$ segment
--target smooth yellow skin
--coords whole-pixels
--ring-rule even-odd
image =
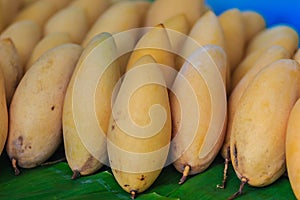
[[[0,155],[2,153],[6,143],[8,132],[8,108],[6,100],[5,89],[5,83],[2,71],[0,71],[0,109],[1,114],[0,115]]]
[[[84,9],[86,13],[89,25],[90,26],[92,26],[99,16],[107,9],[108,9],[111,4],[110,0],[75,0],[70,3],[70,6],[74,6],[79,7]]]
[[[155,26],[160,23],[162,23],[166,20],[179,14],[185,14],[189,23],[189,26],[193,26],[193,25],[201,15],[202,15],[205,8],[203,0],[184,0],[186,1],[178,0],[157,0],[152,3],[152,4],[147,13],[145,20],[144,26],[148,27],[149,26]]]
[[[85,47],[91,39],[96,35],[102,32],[108,32],[114,34],[114,36],[120,57],[119,60],[121,74],[125,73],[127,63],[131,52],[127,52],[133,49],[136,43],[140,36],[139,31],[132,31],[136,28],[141,27],[147,10],[150,6],[150,2],[143,0],[134,1],[128,0],[122,1],[114,3],[99,16],[96,21],[89,30],[81,44]],[[130,34],[122,34],[122,32],[131,30]]]
[[[23,69],[20,63],[20,59],[16,49],[13,43],[10,39],[2,39],[4,40],[0,40],[0,67],[4,79],[5,93],[7,105],[9,105],[11,101],[12,97],[19,82],[23,75]]]
[[[162,23],[166,29],[169,37],[172,49],[172,51],[176,53],[177,55],[180,51],[180,50],[186,39],[186,37],[189,33],[190,29],[190,26],[185,15],[184,14],[180,14],[165,20],[163,23]]]
[[[51,33],[42,38],[36,45],[32,53],[31,54],[29,59],[25,67],[25,72],[29,69],[38,58],[48,50],[62,44],[68,43],[72,43],[73,42],[69,34],[65,32],[55,32]]]
[[[107,146],[110,165],[115,178],[121,187],[127,192],[136,191],[136,193],[142,192],[149,188],[157,178],[165,164],[169,150],[169,145],[171,137],[171,115],[167,88],[166,88],[163,75],[159,67],[151,56],[145,55],[130,67],[130,71],[126,73],[115,102],[113,106],[113,114],[110,123],[108,134],[108,141]],[[129,122],[130,128],[126,130],[122,123],[124,120]],[[134,129],[130,129],[131,125],[136,126],[141,129],[139,132]],[[152,63],[146,70],[141,65]],[[127,98],[127,91],[134,89]],[[138,75],[135,74],[135,70],[139,71]],[[146,84],[144,85],[137,84],[141,82]],[[147,132],[146,137],[141,136]],[[135,89],[135,83],[139,86]]]
[[[263,59],[264,60],[263,56],[268,56],[266,57],[272,56],[270,57],[274,56],[272,52],[271,54],[272,51],[277,52],[277,50],[283,54],[284,54],[286,58],[288,58],[292,57],[292,54],[282,46],[280,45],[275,45],[262,49],[257,49],[259,50],[253,52],[246,56],[245,57],[240,64],[234,71],[232,74],[231,79],[231,90],[233,90],[239,82],[248,72],[249,71],[251,71],[251,68],[255,66],[257,61]],[[271,55],[268,55],[267,52],[268,52],[270,51]]]
[[[242,13],[243,23],[244,21],[245,34],[245,38],[246,42],[247,42],[252,39],[255,35],[262,31],[266,28],[266,22],[263,16],[257,12],[253,11],[243,11]]]
[[[263,49],[265,50],[261,50],[255,51],[245,56],[241,62],[232,73],[231,76],[231,80],[230,85],[232,91],[237,84],[242,78],[251,68],[255,63],[268,49]],[[269,47],[272,48],[272,47],[273,46]]]
[[[33,21],[29,20],[23,20],[25,21],[15,22],[13,23],[9,26],[1,33],[0,38],[1,39],[10,38],[13,42],[17,50],[20,57],[20,60],[22,67],[25,65],[31,54],[36,44],[38,43],[42,36],[42,29],[38,24]]]
[[[10,107],[9,120],[9,131],[6,150],[10,158],[16,158],[18,166],[25,168],[31,168],[39,165],[50,158],[62,141],[62,110],[66,89],[78,59],[82,51],[82,47],[75,44],[67,44],[51,50],[46,53],[26,73],[23,77],[18,86],[13,97]]]
[[[275,45],[281,46],[287,49],[290,54],[293,55],[298,48],[298,45],[299,37],[297,33],[292,27],[285,25],[277,25],[266,29],[262,31],[258,34],[251,40],[249,42],[247,46],[246,55],[248,55],[253,52],[259,50],[263,50]]]
[[[164,26],[161,24],[159,26],[153,27],[140,38],[133,50],[128,61],[126,69],[126,72],[130,70],[134,63],[142,57],[146,55],[151,55],[155,60],[158,63],[166,66],[166,70],[170,70],[174,69],[175,72],[174,56],[176,56],[172,53],[172,49],[169,37],[167,31]],[[168,74],[170,74],[170,71],[165,73],[164,74],[167,84],[172,83],[175,77],[168,77]]]
[[[245,29],[242,14],[238,9],[234,8],[233,9],[229,9],[220,14],[219,19],[221,25],[224,33],[225,41],[225,50],[228,57],[228,60],[230,69],[230,73],[236,68],[241,61],[244,55],[245,47],[246,43],[245,34]]]
[[[21,9],[22,3],[20,0],[0,0],[0,33],[11,23]]]
[[[32,20],[34,21],[42,27],[43,27],[49,18],[57,12],[56,6],[55,5],[52,1],[46,0],[40,0],[35,2],[34,2],[23,9],[19,12],[14,20],[15,21],[28,20]]]
[[[147,1],[136,1],[127,0],[121,1],[116,3],[112,5],[101,14],[89,30],[84,39],[82,43],[83,46],[86,46],[91,39],[96,35],[102,32],[117,33],[135,28],[141,27],[144,19],[145,14],[151,4]]]
[[[93,65],[97,66],[98,70],[92,70],[91,74],[87,74],[91,77],[97,72],[104,69],[109,61],[116,56],[116,45],[115,45],[111,35],[107,33],[102,33],[92,39],[88,46],[84,49],[68,87],[65,99],[63,113],[63,134],[66,156],[69,165],[72,170],[78,172],[82,175],[88,175],[94,173],[105,164],[107,164],[106,135],[111,114],[111,100],[114,87],[120,77],[119,67],[117,62],[111,65],[99,79],[99,82],[92,82],[87,84],[86,88],[95,88],[94,95],[81,96],[81,92],[77,85],[83,85],[86,80],[83,76],[85,70],[90,69]],[[86,99],[82,98],[88,98],[93,101],[95,101],[94,110],[87,110]],[[85,117],[88,115],[92,116],[96,114],[97,122],[92,124],[91,117]],[[81,135],[82,131],[81,127],[86,127],[84,131],[85,135]],[[99,134],[99,126],[104,131]],[[84,112],[79,110],[84,108]]]
[[[227,70],[223,70],[226,66],[226,56],[224,50],[220,47],[213,45],[208,45],[203,47],[206,51],[197,49],[193,55],[192,62],[194,66],[186,62],[178,73],[185,78],[183,79],[178,75],[173,84],[170,95],[170,100],[173,126],[172,131],[172,135],[173,139],[170,153],[172,160],[177,159],[172,163],[178,171],[183,173],[185,166],[190,165],[189,175],[200,173],[206,169],[212,162],[218,153],[222,145],[225,136],[226,124],[226,117],[227,113],[226,109],[225,72]],[[188,109],[193,110],[198,109],[199,115],[198,119],[193,117],[190,119],[183,116],[184,109]],[[192,96],[188,95],[188,89],[184,85],[184,80],[188,82],[196,98],[196,106],[191,100]],[[215,68],[214,71],[207,72],[203,71],[196,71],[204,67],[207,68]],[[198,126],[193,130],[190,129],[190,122],[194,125],[198,122]],[[189,98],[178,99],[174,94],[179,94],[183,97],[189,96]],[[213,96],[212,91],[217,93]],[[205,74],[206,79],[203,78]],[[215,129],[212,131],[211,127]],[[194,130],[195,134],[192,133]]]
[[[234,88],[229,97],[228,104],[228,119],[226,135],[224,143],[221,152],[223,158],[226,158],[227,154],[227,149],[230,148],[230,141],[232,126],[232,121],[238,105],[241,98],[244,93],[244,92],[251,83],[257,74],[263,69],[272,63],[278,60],[282,59],[286,59],[290,57],[288,52],[287,51],[287,50],[280,46],[274,46],[270,48],[264,53],[259,57],[253,66],[249,71]]]
[[[82,8],[77,7],[73,6],[68,6],[55,14],[48,20],[44,27],[44,35],[47,35],[54,32],[64,32],[69,34],[72,39],[75,43],[80,44],[85,36],[89,29],[89,26],[87,16]],[[76,25],[74,24],[76,21]]]
[[[300,71],[300,66],[296,61],[289,59],[282,59],[272,63],[257,74],[250,85],[248,86],[240,100],[233,118],[230,142],[230,154],[233,166],[236,173],[239,178],[246,178],[250,186],[262,187],[270,184],[277,180],[286,170],[285,161],[285,144],[286,130],[289,114],[294,104],[299,97]]]
[[[300,100],[298,99],[293,107],[289,116],[287,128],[286,133],[286,141],[285,145],[286,157],[286,163],[289,180],[290,183],[293,191],[297,199],[299,199],[300,197],[300,188],[299,181],[300,183],[299,174],[299,165],[300,161],[299,157],[300,153],[300,147],[299,143],[300,137],[300,127],[299,123],[300,111]]]
[[[194,50],[202,46],[209,44],[211,44],[219,46],[225,49],[225,38],[223,30],[219,20],[215,13],[211,11],[208,11],[200,17],[195,23],[192,27],[188,36],[192,39],[186,40],[186,41],[183,46],[180,55],[184,57],[185,58],[182,58],[178,56],[176,59],[176,68],[179,70],[184,62],[184,59],[188,57]]]

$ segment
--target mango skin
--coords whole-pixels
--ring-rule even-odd
[[[113,34],[141,27],[145,16],[150,5],[150,2],[146,1],[135,1],[127,0],[125,1],[121,1],[113,4],[104,11],[95,21],[91,26],[84,38],[82,42],[82,46],[86,46],[91,39],[96,35],[102,32],[108,32]]]
[[[221,153],[223,157],[224,158],[228,157],[228,148],[230,148],[230,138],[231,134],[232,124],[233,117],[236,111],[237,106],[244,92],[248,86],[252,81],[256,75],[261,70],[266,67],[270,64],[280,59],[289,58],[289,54],[288,54],[287,50],[280,46],[274,46],[272,47],[271,47],[262,54],[261,55],[249,70],[241,79],[233,89],[233,90],[230,94],[228,101],[228,118],[226,135],[224,143],[222,148]]]
[[[225,40],[225,49],[228,57],[228,61],[230,65],[230,74],[236,68],[243,58],[246,44],[246,40],[245,38],[246,32],[243,19],[242,14],[238,9],[234,8],[223,12],[219,17],[219,20],[221,25],[223,29]]]
[[[113,174],[118,183],[127,193],[134,191],[139,194],[149,188],[157,178],[165,164],[169,150],[169,145],[171,137],[171,116],[167,88],[163,85],[164,81],[163,74],[152,56],[147,55],[142,57],[134,63],[130,70],[126,73],[113,107],[112,115],[108,132],[107,145],[108,155]],[[134,125],[142,129],[138,131],[127,127],[127,125]],[[140,83],[145,81],[149,84],[143,85],[138,84],[139,87],[134,90],[136,83]],[[126,93],[133,88],[132,94],[127,98]],[[150,62],[151,66],[144,68],[141,66]],[[130,124],[126,123],[127,119]],[[126,106],[122,106],[125,102]],[[162,115],[161,111],[165,112]]]
[[[22,66],[24,66],[29,58],[35,46],[43,36],[42,31],[42,27],[35,22],[30,20],[21,20],[23,21],[18,21],[10,24],[0,35],[0,39],[10,38],[14,44],[17,50],[20,57],[20,61]]]
[[[144,26],[155,26],[160,23],[171,17],[173,17],[179,14],[183,14],[186,15],[189,25],[192,26],[203,13],[206,9],[203,0],[188,0],[184,1],[180,0],[155,0],[151,5],[148,11],[145,19]],[[172,5],[172,9],[170,9],[170,5]]]
[[[111,4],[110,0],[74,0],[68,5],[78,7],[84,9],[84,10],[86,14],[89,27],[93,25],[97,19],[105,10],[109,8]]]
[[[56,32],[49,34],[41,39],[36,45],[33,50],[27,63],[24,70],[26,72],[37,59],[48,50],[62,44],[68,43],[72,43],[72,41],[68,33],[62,32]]]
[[[7,38],[9,39],[4,39],[0,40],[0,69],[2,70],[3,76],[4,77],[6,98],[7,105],[10,105],[10,103],[16,88],[19,82],[23,75],[23,68],[21,65],[19,56],[16,48],[14,44],[11,39]]]
[[[266,28],[266,22],[263,16],[257,12],[256,11],[252,11],[248,10],[250,11],[244,11],[242,12],[242,16],[244,24],[245,32],[245,36],[246,42],[247,42],[253,38],[257,34],[262,31]]]
[[[47,35],[54,32],[65,32],[69,34],[73,42],[78,43],[76,44],[81,44],[82,41],[89,29],[89,26],[87,17],[83,8],[73,6],[69,6],[65,8],[61,10],[60,10],[53,15],[51,17],[45,24],[43,28],[43,31],[44,35]],[[76,21],[76,25],[74,25],[74,21]]]
[[[300,156],[300,147],[299,143],[300,139],[300,126],[299,122],[300,114],[300,99],[298,99],[292,109],[289,117],[288,122],[286,136],[286,162],[288,175],[291,186],[294,193],[297,199],[299,199],[300,197],[300,180],[299,176]]]
[[[226,105],[227,104],[225,87],[226,75],[226,56],[224,51],[221,47],[214,45],[206,45],[201,49],[197,49],[188,60],[191,64],[187,62],[183,65],[178,74],[171,89],[170,100],[172,115],[172,139],[170,155],[171,160],[174,160],[173,164],[177,171],[182,173],[187,165],[191,167],[189,175],[197,174],[205,170],[212,162],[218,153],[223,143],[225,135],[227,114]],[[203,70],[206,68],[211,68],[217,71]],[[212,91],[218,91],[215,95]],[[191,111],[196,110],[196,113]],[[214,127],[213,132],[211,127]],[[189,113],[187,116],[185,113]]]
[[[14,22],[18,21],[27,20],[31,20],[35,22],[41,26],[42,28],[47,21],[57,10],[53,1],[43,0],[42,0],[40,1],[35,2],[27,7],[22,9],[17,15],[14,20]]]
[[[8,131],[8,109],[6,101],[5,87],[5,83],[3,75],[0,69],[0,156],[3,151],[7,139]]]
[[[22,8],[22,1],[18,0],[12,0],[8,1],[4,0],[1,0],[0,3],[0,34],[11,22],[12,24],[12,22],[18,13]]]
[[[230,141],[230,154],[235,172],[240,179],[244,177],[248,180],[248,184],[253,186],[260,187],[268,185],[272,183],[280,177],[286,171],[285,162],[285,136],[288,117],[293,105],[299,96],[300,67],[296,61],[289,59],[281,59],[273,63],[259,73],[257,75],[244,93],[238,105],[233,119],[231,136]]]
[[[95,172],[103,166],[103,164],[107,164],[106,135],[111,113],[111,99],[113,89],[120,77],[120,72],[118,62],[115,62],[107,67],[106,64],[113,60],[116,56],[116,46],[111,34],[104,32],[94,37],[85,48],[78,62],[69,84],[66,94],[63,111],[63,135],[66,158],[69,166],[73,172],[80,173],[80,175],[89,175]],[[79,86],[83,86],[83,88],[91,88],[95,87],[95,95],[76,95],[76,92],[81,94],[83,92]],[[95,101],[94,110],[91,111],[87,109],[87,104],[90,100]],[[97,81],[90,81],[104,69],[105,71]],[[85,115],[93,116],[95,114],[97,118],[96,127],[89,117]],[[86,83],[86,78],[82,77],[86,71],[92,72],[85,75],[89,76],[90,82]],[[86,126],[85,131],[83,136],[82,130],[78,127]],[[94,67],[95,65],[97,67],[97,71],[93,70],[86,70]],[[99,128],[100,126],[103,132],[99,134]],[[80,108],[84,108],[84,113],[81,112]],[[84,119],[82,120],[78,119],[79,117]]]
[[[20,167],[27,168],[31,168],[37,166],[48,159],[55,151],[62,141],[62,110],[66,89],[78,59],[82,51],[82,47],[75,44],[66,44],[55,48],[43,55],[27,72],[23,77],[18,86],[11,102],[9,115],[9,132],[6,150],[10,158],[16,159]]]
[[[246,55],[248,55],[253,52],[258,50],[262,51],[272,46],[276,45],[284,47],[292,56],[297,49],[298,48],[299,36],[295,29],[289,26],[285,25],[277,25],[268,28],[261,31],[252,38],[249,42],[246,48]]]

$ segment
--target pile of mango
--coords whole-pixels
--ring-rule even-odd
[[[178,184],[183,184],[189,175],[199,175],[209,167],[219,153],[225,158],[224,181],[219,187],[225,189],[228,163],[232,163],[237,176],[241,181],[241,187],[231,199],[241,194],[243,185],[248,184],[255,187],[263,187],[271,184],[287,172],[295,196],[300,199],[300,126],[298,122],[300,118],[300,53],[298,49],[299,35],[291,26],[280,24],[268,28],[263,16],[254,11],[242,11],[233,7],[218,15],[202,0],[117,0],[0,0],[0,150],[8,154],[16,174],[20,173],[19,168],[34,168],[47,161],[62,144],[67,162],[74,173],[72,179],[96,173],[104,165],[111,167],[114,177],[120,186],[133,197],[149,188],[157,178],[164,167],[171,164],[183,175]]]

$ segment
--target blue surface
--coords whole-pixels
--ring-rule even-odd
[[[208,4],[215,12],[218,15],[224,11],[231,8],[237,8],[242,11],[249,10],[253,10],[261,14],[265,19],[268,27],[278,24],[288,24],[297,31],[300,36],[300,0],[242,0],[206,0],[206,4]]]

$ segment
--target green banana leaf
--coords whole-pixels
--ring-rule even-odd
[[[83,199],[122,200],[130,199],[130,195],[121,189],[115,180],[109,167],[104,167],[95,174],[88,176],[82,176],[75,180],[71,179],[72,173],[66,161],[61,162],[44,166],[40,166],[32,169],[21,169],[20,175],[15,176],[8,157],[4,152],[0,159],[0,200],[25,199]],[[145,192],[137,195],[136,200],[195,200],[199,199],[204,200],[226,199],[238,190],[240,183],[239,179],[237,178],[231,165],[229,165],[227,184],[225,189],[216,188],[216,185],[222,182],[224,163],[222,157],[218,156],[209,168],[200,174],[188,177],[187,181],[181,185],[177,184],[182,175],[171,165],[166,167],[152,186]],[[292,190],[287,176],[283,176],[278,180],[269,186],[261,188],[255,188],[248,185],[244,187],[242,195],[237,198],[243,200],[263,199],[264,200],[272,199],[281,200],[291,200],[296,199]],[[58,155],[62,156],[61,151]]]

